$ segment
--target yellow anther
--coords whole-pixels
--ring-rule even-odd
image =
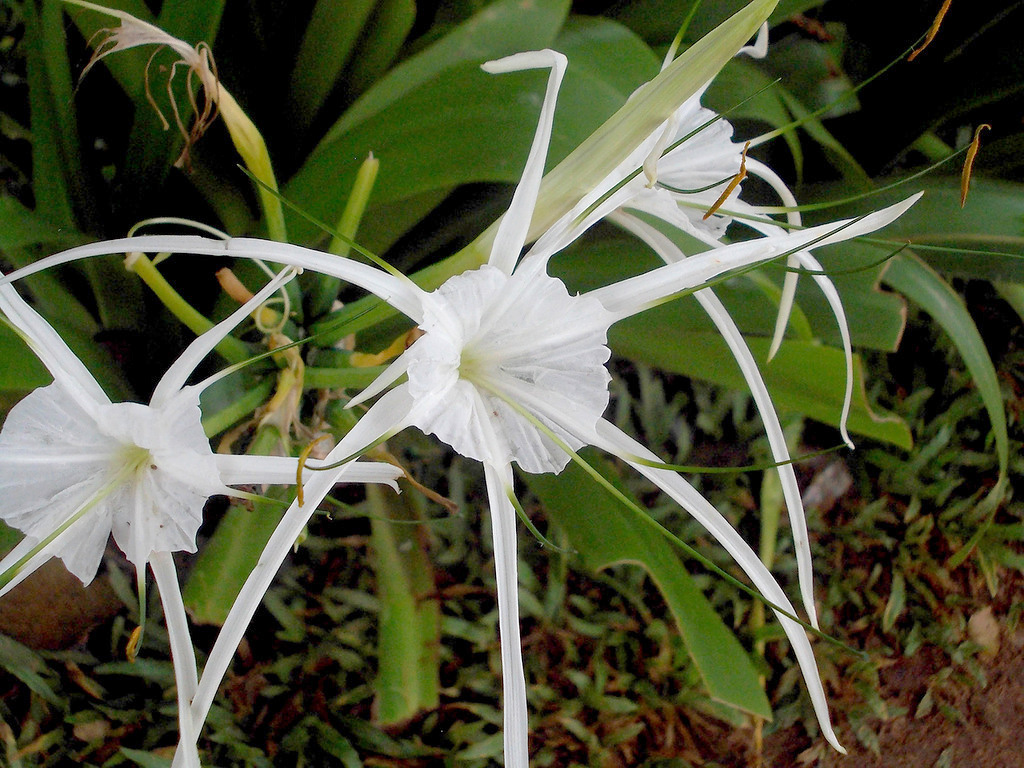
[[[302,471],[314,447],[323,440],[327,439],[331,435],[322,435],[309,443],[303,450],[298,458],[298,462],[296,474],[297,500],[300,508],[304,505],[304,495],[302,481]]]
[[[721,207],[736,188],[743,180],[747,174],[745,163],[746,163],[746,157],[750,144],[749,140],[745,145],[742,152],[740,169],[736,175],[729,183],[720,196],[703,216],[701,220],[706,220],[716,212]]]
[[[961,177],[961,207],[963,208],[965,205],[969,189],[974,160],[979,150],[981,132],[985,129],[991,129],[990,124],[980,124],[976,130],[972,141],[968,148]]]
[[[927,33],[924,41],[921,46],[910,53],[907,60],[912,61],[929,46],[936,36],[940,26],[951,4],[951,0],[945,0]]]
[[[139,645],[141,642],[143,631],[142,625],[140,625],[135,627],[131,634],[127,644],[125,653],[127,658],[130,662],[134,663],[137,655]]]

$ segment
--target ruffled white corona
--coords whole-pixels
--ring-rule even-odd
[[[201,428],[198,392],[186,390],[169,402],[153,408],[135,403],[98,403],[93,413],[88,413],[56,382],[26,396],[10,412],[0,433],[0,489],[5,501],[0,516],[9,525],[24,532],[28,540],[41,541],[86,509],[53,543],[48,552],[61,558],[70,571],[86,584],[93,578],[111,531],[120,549],[137,568],[144,568],[152,552],[195,551],[195,535],[201,523],[203,504],[212,495],[232,492],[222,481],[209,442]]]
[[[480,268],[452,278],[424,300],[424,318],[419,327],[426,333],[407,352],[409,394],[414,399],[415,426],[436,436],[464,456],[483,461],[516,462],[525,472],[561,472],[570,456],[508,403],[557,402],[575,417],[595,425],[602,416],[609,400],[606,335],[613,318],[594,298],[570,296],[561,280],[545,275],[508,274],[486,264]],[[542,418],[543,424],[576,450],[583,444],[557,423]]]

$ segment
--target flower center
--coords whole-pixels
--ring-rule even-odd
[[[592,427],[602,415],[608,401],[608,374],[604,367],[609,355],[605,337],[612,318],[596,299],[569,295],[563,283],[536,269],[509,276],[497,268],[486,266],[451,278],[429,297],[421,326],[426,334],[409,349],[409,392],[421,405],[415,422],[423,431],[435,434],[463,455],[481,460],[518,462],[524,470],[534,472],[559,471],[569,459],[550,437],[547,429],[574,447],[581,445],[566,425],[581,421]],[[529,412],[532,418],[525,417],[519,409]]]

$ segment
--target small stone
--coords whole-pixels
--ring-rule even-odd
[[[998,653],[1000,642],[1000,629],[991,607],[985,607],[971,616],[967,626],[969,638],[982,648],[981,654],[984,659],[991,659]]]

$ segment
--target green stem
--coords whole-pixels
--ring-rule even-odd
[[[176,318],[198,336],[214,328],[214,323],[196,310],[169,284],[150,259],[146,255],[138,254],[127,262],[127,269],[137,274]],[[227,362],[238,363],[245,361],[250,357],[249,347],[234,336],[228,335],[214,348]]]

